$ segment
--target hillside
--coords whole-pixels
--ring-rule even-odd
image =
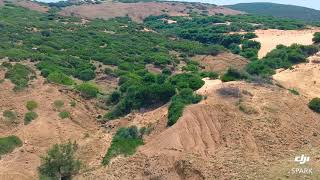
[[[193,12],[202,13],[206,13],[212,15],[221,13],[227,15],[243,14],[241,12],[227,8],[222,7],[218,7],[214,5],[206,5],[199,3],[193,3],[171,2],[142,2],[132,3],[112,2],[107,1],[100,4],[93,4],[87,5],[87,4],[76,6],[72,6],[64,8],[61,12],[62,15],[77,15],[81,17],[90,18],[96,18],[111,19],[109,18],[128,16],[135,21],[141,22],[147,17],[152,15],[156,16],[166,14],[173,16],[189,16],[189,14]]]
[[[165,2],[148,2],[126,3],[133,1],[123,0],[119,2],[87,2],[80,5],[69,5],[51,9],[44,3],[40,4],[26,0],[0,1],[0,180],[44,180],[53,179],[106,180],[130,179],[134,180],[151,179],[163,180],[248,179],[319,179],[319,174],[292,174],[292,168],[310,168],[319,173],[320,123],[320,90],[318,80],[319,68],[320,32],[309,24],[296,20],[244,14],[228,8],[199,3]],[[310,156],[312,160],[303,166],[292,160],[302,154]],[[262,39],[270,39],[268,32],[280,32],[272,45]],[[265,51],[266,45],[271,47],[264,58],[259,58],[261,50]],[[284,37],[291,40],[284,45],[278,45]],[[298,39],[293,31],[303,34]],[[305,45],[291,44],[297,42]],[[308,58],[313,61],[307,63]]]
[[[111,165],[81,174],[77,179],[94,179],[184,179],[280,179],[284,178],[295,179],[302,176],[287,174],[294,165],[291,160],[301,152],[307,153],[314,156],[320,146],[320,142],[316,135],[320,130],[320,117],[305,106],[309,100],[301,96],[297,96],[284,89],[274,86],[261,86],[242,82],[222,83],[216,80],[206,80],[206,85],[199,90],[200,94],[206,95],[207,99],[199,104],[189,106],[185,109],[184,114],[174,126],[159,133],[153,134],[135,156],[128,158],[120,157],[112,161]],[[315,160],[311,163],[303,167],[319,168],[319,160]],[[221,89],[228,90],[236,90],[234,94],[227,94],[221,93]],[[138,117],[131,121],[137,121]],[[319,177],[315,175],[310,177]]]
[[[238,4],[225,6],[232,9],[241,11],[246,12],[251,14],[262,15],[269,15],[277,17],[296,19],[298,19],[311,22],[312,21],[319,21],[320,17],[320,11],[318,10],[313,9],[304,7],[289,5],[270,3],[240,3]]]

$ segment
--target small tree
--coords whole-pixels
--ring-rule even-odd
[[[78,159],[75,158],[75,152],[77,148],[77,144],[69,142],[70,143],[65,144],[57,145],[59,144],[54,145],[48,152],[46,157],[42,157],[42,163],[40,167],[39,168],[40,175],[43,176],[50,178],[56,178],[61,180],[64,179],[64,180],[71,179],[72,176],[78,173],[80,169],[81,163]]]

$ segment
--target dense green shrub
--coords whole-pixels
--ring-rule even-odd
[[[233,68],[229,68],[225,74],[221,77],[221,80],[224,82],[233,81],[240,80],[244,80],[248,78],[248,75],[245,73]]]
[[[99,93],[99,89],[94,85],[89,83],[84,83],[76,86],[76,90],[79,91],[80,95],[85,98],[93,98],[97,97],[98,93]]]
[[[132,126],[128,128],[120,128],[114,136],[112,140],[112,143],[103,159],[102,164],[105,165],[109,164],[109,163],[112,158],[122,154],[126,156],[132,155],[135,153],[138,146],[143,145],[143,142],[142,137],[137,127],[136,126]]]
[[[313,39],[312,39],[314,43],[320,43],[320,32],[316,32],[314,35]]]
[[[149,108],[153,105],[157,105],[158,106],[163,104],[169,101],[171,97],[175,94],[175,90],[173,86],[169,83],[160,84],[154,83],[152,83],[147,85],[143,86],[136,84],[133,85],[129,87],[125,94],[111,112],[110,112],[105,116],[109,119],[112,119],[125,115],[129,113],[134,109],[138,109],[142,107]]]
[[[33,101],[27,101],[26,106],[26,108],[30,111],[32,111],[38,107],[38,103],[32,100]]]
[[[181,116],[183,112],[184,107],[189,104],[195,104],[201,101],[202,97],[199,95],[194,94],[193,90],[189,88],[185,88],[187,89],[182,89],[179,93],[172,98],[172,101],[169,107],[168,114],[168,120],[167,125],[170,126],[174,125]]]
[[[96,75],[94,71],[90,69],[85,69],[87,70],[80,71],[78,75],[77,76],[78,78],[84,81],[88,81],[94,79]]]
[[[228,48],[229,50],[230,48],[230,51],[234,54],[240,54],[241,50],[240,46],[238,45],[240,44],[236,44],[232,43],[234,44],[230,44]]]
[[[76,151],[78,147],[76,143],[72,143],[70,142],[66,144],[55,145],[48,151],[46,156],[42,157],[42,161],[40,166],[39,169],[40,176],[44,178],[45,179],[71,179],[73,175],[77,174],[79,172],[81,165],[81,161],[75,158],[75,151]]]
[[[24,123],[25,125],[29,124],[32,120],[35,120],[38,116],[36,112],[35,112],[29,111],[31,112],[27,112],[25,115],[24,119]]]
[[[113,91],[115,92],[111,92],[113,93],[109,96],[108,101],[109,102],[113,104],[114,104],[118,103],[121,97],[121,93],[118,91]]]
[[[74,83],[74,81],[68,76],[62,73],[56,72],[52,72],[54,73],[50,73],[47,78],[49,82],[65,85],[73,85]]]
[[[255,49],[259,50],[261,47],[261,43],[256,41],[250,40],[245,40],[244,42],[243,40],[242,47],[243,50],[248,49]]]
[[[294,64],[298,63],[305,62],[307,57],[312,55],[316,53],[320,49],[316,46],[312,45],[305,46],[295,44],[288,47],[283,45],[279,45],[273,50],[266,55],[262,60],[254,61],[253,61],[247,65],[246,70],[249,74],[254,75],[262,76],[263,77],[267,77],[272,75],[275,73],[275,69],[284,68],[289,68]]]
[[[16,148],[20,146],[22,146],[22,141],[16,136],[9,136],[7,137],[0,137],[0,156],[11,152]]]
[[[196,90],[200,88],[204,85],[204,82],[199,75],[192,73],[186,73],[182,74],[179,74],[174,76],[169,79],[170,83],[177,87],[179,89],[188,88],[192,88],[190,89]]]
[[[217,79],[219,76],[219,74],[215,72],[211,71],[204,71],[200,73],[200,76],[204,78],[207,77],[211,79],[212,80]]]
[[[250,33],[246,33],[244,36],[245,39],[250,39],[257,38],[257,35],[255,33],[249,32]]]
[[[256,49],[250,48],[245,49],[241,50],[240,55],[252,61],[257,60],[258,58],[258,50]]]
[[[320,98],[313,98],[309,103],[309,105],[308,103],[309,108],[318,113],[320,113]]]

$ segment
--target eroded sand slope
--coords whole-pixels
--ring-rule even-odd
[[[308,99],[301,96],[296,96],[284,89],[270,85],[262,86],[239,82],[223,84],[217,81],[212,81],[210,85],[199,91],[207,95],[207,99],[198,104],[189,106],[185,109],[184,114],[175,125],[156,135],[140,148],[137,154],[132,157],[114,159],[109,166],[85,173],[76,179],[200,179],[253,179],[270,178],[274,179],[288,177],[292,179],[297,178],[287,173],[296,164],[292,163],[295,156],[304,153],[315,155],[320,146],[320,116],[307,107]],[[239,89],[240,93],[230,96],[222,96],[216,89],[225,88]],[[314,161],[310,164],[315,170],[319,170],[319,159],[314,158]]]

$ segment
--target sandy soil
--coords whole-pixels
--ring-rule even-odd
[[[205,70],[210,71],[214,71],[219,73],[223,73],[228,69],[231,67],[238,69],[243,69],[249,61],[240,56],[232,54],[233,53],[221,53],[216,56],[206,55],[197,55],[191,58],[194,60],[200,63],[201,65],[205,67]]]
[[[299,30],[280,30],[270,29],[268,30],[256,30],[255,32],[258,37],[258,38],[253,39],[260,42],[262,46],[260,51],[258,55],[260,59],[261,58],[264,57],[267,53],[274,49],[277,45],[281,44],[289,46],[295,43],[305,45],[309,45],[313,43],[312,41],[313,35],[316,32],[320,32],[320,29]]]
[[[208,14],[212,15],[217,13],[221,13],[231,15],[237,14],[241,13],[241,12],[222,7],[216,7],[212,5],[205,6],[199,3],[192,4],[175,2],[148,2],[130,3],[108,2],[101,3],[103,4],[73,6],[64,8],[61,13],[63,15],[71,15],[71,14],[87,18],[101,18],[108,19],[116,17],[122,17],[127,15],[135,21],[140,22],[145,18],[151,15],[160,15],[165,13],[171,16],[188,16],[189,11],[188,7],[192,7],[194,11],[200,12],[203,10],[207,10]]]
[[[78,156],[86,165],[83,170],[98,167],[108,147],[111,140],[111,135],[104,132],[100,127],[95,118],[100,112],[95,108],[93,103],[83,101],[80,97],[75,94],[61,91],[61,87],[50,84],[45,84],[40,76],[32,82],[30,88],[21,92],[12,92],[13,84],[7,80],[0,84],[0,109],[1,115],[4,110],[14,110],[19,114],[17,123],[10,123],[2,117],[0,117],[0,136],[17,135],[23,142],[23,146],[14,150],[12,153],[2,156],[0,160],[0,180],[24,179],[29,180],[38,178],[37,168],[40,164],[40,156],[45,155],[46,151],[54,144],[67,142],[68,140],[75,141],[79,144]],[[28,100],[35,100],[40,105],[36,110],[39,117],[27,125],[22,124],[24,115],[27,111],[25,105]],[[56,100],[63,100],[65,104],[65,109],[72,113],[70,119],[61,120],[58,116],[58,112],[54,109],[52,103]],[[74,99],[77,103],[74,109],[68,103]],[[1,70],[1,77],[4,73]]]
[[[289,69],[281,71],[274,75],[273,77],[277,82],[283,86],[288,89],[296,89],[301,95],[305,96],[310,99],[320,96],[320,64],[318,63],[320,60],[320,54],[319,54],[309,58],[310,62],[308,63],[304,63],[293,66],[293,69]]]
[[[303,153],[311,154],[314,160],[309,164],[316,172],[320,169],[317,151],[320,146],[320,141],[318,137],[320,132],[320,117],[307,107],[308,99],[301,96],[296,96],[281,88],[269,85],[261,86],[240,82],[222,83],[216,80],[206,80],[206,85],[197,92],[207,95],[207,99],[198,104],[189,106],[185,110],[183,115],[175,125],[157,134],[146,142],[144,146],[140,147],[137,154],[128,158],[121,157],[114,159],[109,166],[84,173],[75,179],[199,179],[280,179],[285,178],[301,180],[302,176],[295,176],[288,174],[291,168],[296,166],[293,162],[294,157]],[[238,88],[242,95],[237,98],[220,95],[217,90],[221,88],[232,88]],[[318,179],[319,175],[315,173],[313,177]]]

